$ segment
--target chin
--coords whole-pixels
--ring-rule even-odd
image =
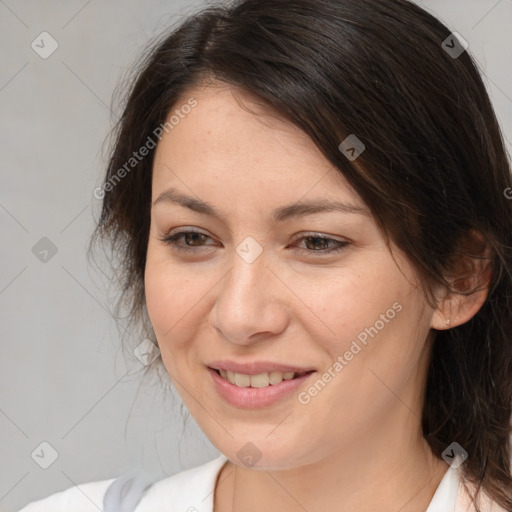
[[[264,437],[269,434],[267,432],[261,436],[261,442],[256,435],[254,441],[249,441],[247,437],[239,438],[235,436],[225,443],[215,444],[216,448],[234,464],[239,467],[243,468],[261,470],[288,470],[315,462],[312,457],[312,451],[297,452],[297,446],[304,448],[304,443],[284,445],[281,441],[277,446]]]

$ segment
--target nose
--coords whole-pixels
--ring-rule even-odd
[[[219,284],[218,295],[210,313],[210,322],[222,338],[239,345],[250,345],[256,342],[271,338],[283,332],[289,323],[289,307],[286,303],[286,287],[268,266],[263,252],[255,261],[248,263],[234,251],[231,270],[226,274]]]

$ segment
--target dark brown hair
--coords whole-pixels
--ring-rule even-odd
[[[466,478],[479,486],[474,500],[482,488],[506,510],[512,510],[510,452],[512,381],[512,204],[505,193],[512,185],[509,163],[497,120],[477,67],[468,50],[455,57],[443,43],[452,32],[437,19],[413,3],[403,0],[245,0],[205,8],[190,16],[149,47],[130,82],[116,130],[104,185],[101,215],[90,246],[100,239],[110,246],[116,284],[122,292],[116,312],[126,306],[128,319],[149,332],[144,293],[144,273],[149,229],[153,151],[119,179],[119,171],[167,118],[170,111],[191,87],[212,79],[249,92],[303,130],[347,180],[369,207],[384,234],[406,253],[421,277],[430,302],[433,283],[442,283],[455,293],[471,294],[466,277],[485,264],[492,270],[487,299],[477,314],[466,323],[448,330],[431,331],[433,343],[422,418],[423,433],[437,457],[453,442],[457,442],[470,454],[462,467]],[[363,154],[351,162],[338,147],[349,134],[354,134],[366,145]]]

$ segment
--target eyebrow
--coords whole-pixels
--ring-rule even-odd
[[[370,216],[371,214],[367,208],[327,199],[300,202],[276,208],[271,214],[271,220],[276,223],[282,222],[292,218],[300,217],[317,213],[336,211],[347,213]],[[164,202],[178,204],[199,213],[209,215],[220,219],[226,223],[225,217],[210,203],[188,196],[180,194],[173,188],[169,188],[160,194],[153,203],[153,207],[158,204]]]

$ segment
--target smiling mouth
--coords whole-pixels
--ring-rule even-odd
[[[275,386],[279,384],[284,380],[293,380],[312,373],[316,370],[312,370],[303,372],[282,372],[278,371],[266,372],[255,375],[251,375],[211,368],[210,369],[216,372],[219,376],[236,386],[241,387],[261,388],[271,386]]]

